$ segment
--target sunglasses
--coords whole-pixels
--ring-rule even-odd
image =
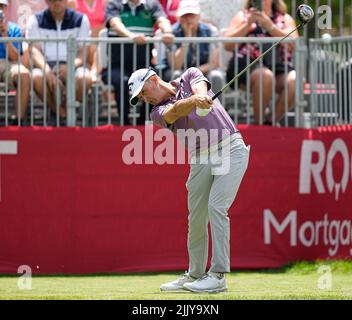
[[[151,71],[154,71],[152,67],[149,67],[146,73],[142,78],[141,81],[145,81],[146,77],[147,78]]]

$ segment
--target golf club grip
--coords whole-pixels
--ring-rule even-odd
[[[223,87],[220,91],[215,94],[212,98],[213,101],[220,96],[223,92],[225,90],[238,78],[245,72],[253,65],[259,61],[261,59],[275,47],[279,44],[284,40],[289,37],[292,33],[304,26],[307,23],[302,23],[299,25],[284,37],[275,43],[268,49],[259,56],[248,65],[238,74]]]
[[[213,102],[217,97],[218,99],[218,96],[220,96],[222,92],[222,90],[221,90],[217,92],[212,98]]]

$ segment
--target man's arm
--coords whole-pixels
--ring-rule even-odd
[[[50,67],[45,61],[44,55],[42,54],[41,49],[37,46],[39,45],[34,44],[33,46],[32,44],[29,54],[32,55],[32,58],[34,66],[38,68],[43,70],[47,73],[51,71],[51,69]]]
[[[137,34],[130,31],[129,31],[123,23],[120,17],[121,4],[117,3],[113,1],[109,1],[106,8],[106,26],[115,32],[118,36],[123,37],[127,37],[134,40],[137,44],[145,44],[146,42],[146,37],[142,34]]]
[[[51,67],[47,64],[41,49],[42,47],[40,43],[33,43],[29,48],[29,53],[32,57],[32,59],[34,66],[43,70],[46,74],[46,79],[51,90],[55,90],[54,89],[56,83],[56,79],[54,75],[51,71]],[[27,24],[26,37],[29,39],[34,38],[39,38],[41,37],[37,20],[34,15],[30,17]]]
[[[81,26],[79,30],[78,38],[89,38],[91,32],[89,20],[87,16],[85,14],[83,17]],[[75,68],[77,68],[83,65],[85,62],[83,58],[84,52],[84,45],[83,45],[79,47],[74,63],[75,64]]]
[[[192,85],[192,90],[193,94],[206,95],[207,95],[208,89],[208,83],[205,81],[201,81]]]
[[[169,20],[165,17],[161,17],[157,20],[158,28],[164,33],[171,33],[172,35],[172,28]]]
[[[126,37],[133,38],[134,34],[134,33],[128,30],[122,22],[120,18],[118,17],[114,17],[110,19],[110,27],[121,37]]]
[[[51,71],[49,65],[45,63],[45,59],[43,53],[42,54],[41,44],[37,42],[33,43],[32,41],[32,43],[29,47],[30,49],[29,53],[32,57],[33,62],[34,66],[43,70],[47,72]],[[37,20],[35,16],[34,15],[29,18],[27,25],[26,36],[27,39],[35,38],[39,38],[41,37]]]
[[[165,120],[168,124],[172,124],[180,118],[189,115],[193,108],[196,107],[203,109],[209,109],[213,102],[211,98],[207,95],[207,84],[204,80],[193,85],[192,86],[192,91],[194,95],[188,98],[177,101],[176,103],[170,106],[164,111],[163,116]]]

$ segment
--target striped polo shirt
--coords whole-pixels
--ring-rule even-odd
[[[108,3],[106,11],[107,25],[110,28],[110,20],[115,17],[119,17],[126,28],[130,31],[134,33],[141,33],[147,36],[152,36],[154,30],[153,28],[156,21],[161,17],[166,17],[161,5],[158,1],[154,0],[140,0],[135,6],[131,1],[123,0],[113,0]]]
[[[26,33],[26,38],[42,38],[46,39],[65,38],[71,36],[74,38],[86,38],[90,36],[90,24],[86,15],[77,12],[67,8],[63,21],[55,21],[47,8],[41,13],[31,16],[28,21]],[[45,42],[40,44],[47,61],[67,61],[67,47],[66,42]]]
[[[147,36],[153,36],[154,24],[162,17],[167,18],[160,3],[156,0],[139,0],[135,5],[132,1],[122,0],[112,0],[108,2],[106,10],[106,25],[109,30],[109,37],[117,37],[114,29],[110,28],[110,20],[116,17],[120,18],[125,27],[131,32],[136,33],[141,33]],[[140,45],[136,46],[136,50],[134,50],[135,46],[132,44],[126,44],[123,46],[124,50],[124,69],[130,73],[134,68],[134,63],[136,63],[136,69],[145,67],[150,65],[150,58],[146,58],[147,56],[152,57],[152,52],[153,46]],[[112,68],[119,68],[122,60],[120,54],[120,44],[115,44],[111,46],[111,62]]]

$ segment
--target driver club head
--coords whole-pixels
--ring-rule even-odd
[[[296,14],[297,14],[297,18],[299,19],[301,23],[305,24],[310,22],[314,17],[314,11],[310,6],[305,4],[302,4],[298,6]]]

